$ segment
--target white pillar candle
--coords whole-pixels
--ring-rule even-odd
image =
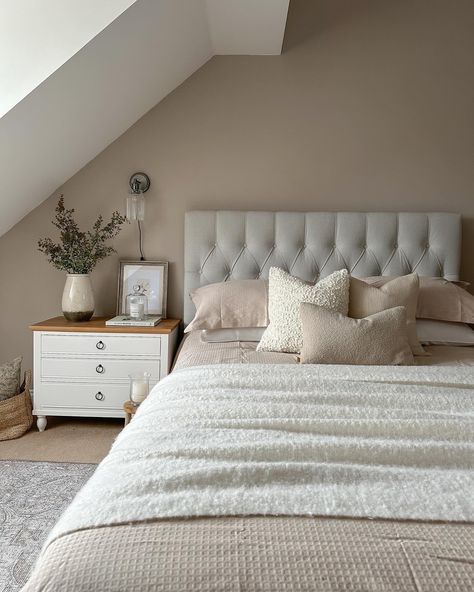
[[[133,381],[132,386],[132,391],[131,395],[132,401],[136,403],[140,403],[145,400],[148,394],[147,384],[143,381]]]
[[[130,306],[130,317],[137,319],[143,319],[144,315],[144,308],[145,308],[143,303],[131,303]]]

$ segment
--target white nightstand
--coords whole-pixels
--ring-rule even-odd
[[[129,374],[135,372],[147,372],[151,374],[150,387],[154,386],[158,381],[169,373],[178,340],[179,319],[165,319],[157,327],[106,327],[104,318],[93,318],[90,322],[76,323],[68,321],[63,317],[56,317],[30,327],[34,333],[34,379],[33,414],[37,416],[38,430],[45,431],[48,415],[100,417],[123,417],[123,403],[129,399]]]

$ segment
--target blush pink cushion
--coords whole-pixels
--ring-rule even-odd
[[[439,277],[419,277],[419,291],[416,315],[417,318],[423,318],[454,322],[470,323],[474,323],[474,296],[461,286]],[[374,277],[364,278],[363,281],[372,285],[380,287],[395,278],[378,276]]]
[[[213,329],[247,327],[266,327],[268,323],[268,282],[264,280],[232,280],[228,281],[205,285],[191,292],[190,296],[196,308],[196,314],[192,321],[185,329],[185,333],[200,329]]]

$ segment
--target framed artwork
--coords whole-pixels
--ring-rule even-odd
[[[148,315],[160,315],[166,319],[167,307],[168,262],[162,261],[120,261],[120,265],[117,304],[117,315],[122,315],[126,314],[126,298],[128,294],[133,293],[135,286],[140,286],[141,291],[145,293],[148,299]]]

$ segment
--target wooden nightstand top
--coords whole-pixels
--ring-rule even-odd
[[[180,320],[176,319],[164,319],[156,326],[152,327],[106,326],[105,321],[113,317],[93,317],[90,321],[84,322],[72,322],[67,320],[62,316],[58,316],[30,326],[31,331],[75,332],[110,333],[153,334],[170,334],[180,324]]]

